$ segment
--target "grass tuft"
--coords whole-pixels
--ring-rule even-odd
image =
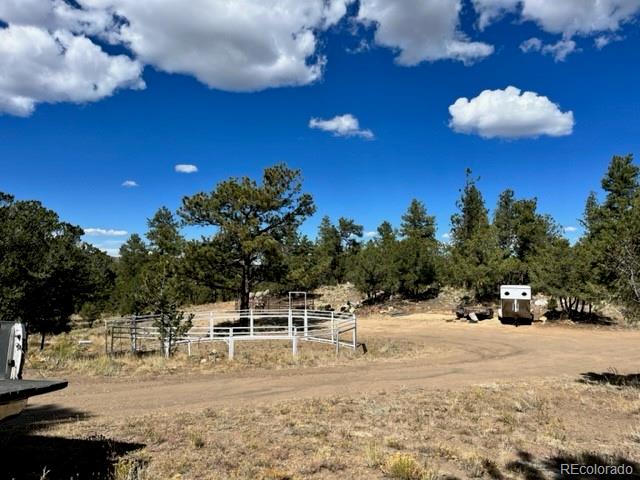
[[[391,478],[399,480],[421,480],[423,475],[423,470],[414,457],[408,454],[396,453],[387,458],[384,469],[385,474]]]

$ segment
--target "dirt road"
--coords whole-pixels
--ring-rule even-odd
[[[174,376],[147,380],[70,378],[69,387],[63,391],[32,399],[32,405],[55,404],[59,407],[75,410],[93,417],[130,416],[151,413],[156,409],[189,411],[212,407],[321,396],[358,394],[414,387],[446,389],[478,384],[569,375],[578,378],[580,374],[591,371],[602,372],[612,367],[622,372],[637,372],[640,368],[640,332],[552,327],[538,325],[518,327],[502,326],[495,320],[475,324],[447,323],[433,315],[413,315],[408,317],[377,319],[361,319],[359,326],[361,340],[366,342],[368,338],[408,338],[437,347],[433,355],[403,360],[383,360],[329,368],[307,368],[280,370],[251,370],[247,372],[210,375],[194,375],[181,378]]]

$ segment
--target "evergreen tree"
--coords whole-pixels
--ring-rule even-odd
[[[437,281],[438,246],[435,237],[435,217],[428,215],[423,203],[415,199],[410,204],[407,211],[402,217],[400,232],[403,237],[396,248],[395,272],[397,276],[398,292],[410,297],[417,297],[426,293]]]
[[[435,239],[436,226],[435,217],[428,215],[424,204],[417,199],[413,199],[410,204],[406,213],[401,217],[402,221],[400,229],[401,235],[406,238]]]
[[[87,258],[81,239],[83,232],[81,228],[61,221],[55,212],[46,208],[38,201],[17,201],[9,194],[0,193],[0,320],[25,322],[29,331],[41,334],[41,349],[44,345],[46,334],[55,334],[68,330],[69,318],[83,301],[91,295],[91,281],[87,277],[88,271],[85,264]]]
[[[514,253],[516,240],[516,230],[515,195],[513,190],[507,189],[500,194],[493,219],[493,224],[496,229],[498,242],[499,247],[504,251],[506,256],[510,256]]]
[[[483,231],[488,225],[488,215],[482,195],[476,184],[477,180],[472,177],[472,171],[467,168],[466,175],[465,184],[461,192],[461,196],[456,205],[459,211],[451,217],[452,231],[452,239],[454,244],[460,246],[471,239],[477,233]]]
[[[156,212],[152,218],[147,220],[148,230],[146,236],[150,243],[151,251],[159,255],[166,255],[174,257],[179,256],[182,252],[184,244],[184,240],[180,233],[179,228],[180,224],[174,217],[171,211],[167,208],[163,206]]]
[[[614,156],[602,181],[602,187],[606,194],[606,199],[603,207],[613,215],[619,215],[631,208],[638,189],[638,177],[640,172],[640,168],[633,163],[633,155],[630,154],[625,156]]]
[[[449,271],[454,284],[473,289],[476,296],[480,298],[493,294],[497,291],[501,256],[495,229],[489,225],[487,212],[481,192],[476,185],[476,181],[472,176],[471,170],[467,168],[465,184],[461,192],[461,196],[456,205],[459,211],[451,217],[452,231],[452,242],[449,248]]]
[[[210,245],[222,255],[214,254],[215,258],[223,263],[223,271],[234,284],[233,288],[239,296],[241,309],[248,309],[250,293],[257,283],[270,276],[268,261],[274,256],[282,256],[284,240],[293,235],[304,220],[314,213],[315,209],[311,195],[302,192],[301,174],[299,170],[287,168],[283,163],[264,169],[261,185],[249,177],[233,178],[220,182],[212,192],[198,194],[184,198],[179,213],[186,225],[215,226],[217,230]]]
[[[121,315],[134,314],[140,314],[143,310],[143,304],[137,294],[142,280],[141,276],[145,266],[149,261],[149,251],[146,245],[142,239],[138,234],[132,234],[127,240],[119,249],[119,258],[116,267],[116,279],[114,293],[114,303],[118,311]]]

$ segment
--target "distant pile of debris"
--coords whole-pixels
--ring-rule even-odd
[[[472,323],[476,323],[482,320],[492,319],[494,316],[494,311],[491,307],[484,305],[479,305],[473,306],[467,305],[463,303],[457,306],[454,310],[457,319],[466,319]]]

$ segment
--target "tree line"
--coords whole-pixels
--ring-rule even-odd
[[[564,237],[562,227],[549,215],[539,212],[536,198],[518,198],[511,188],[501,192],[491,215],[473,173],[467,169],[446,242],[436,239],[436,220],[421,200],[412,199],[397,226],[384,220],[371,238],[364,235],[364,227],[351,218],[322,218],[315,240],[299,232],[301,224],[317,211],[312,196],[303,191],[301,172],[280,163],[265,169],[260,181],[246,177],[226,179],[212,190],[185,197],[176,213],[163,206],[148,221],[146,235],[132,234],[121,248],[117,259],[82,241],[83,229],[65,222],[37,201],[18,201],[9,194],[0,193],[0,319],[27,321],[30,330],[44,334],[64,331],[73,312],[92,319],[105,312],[123,314],[164,313],[176,326],[185,322],[180,305],[235,299],[242,310],[250,307],[250,293],[264,288],[278,294],[350,281],[373,302],[394,295],[417,299],[430,296],[446,285],[468,289],[478,301],[495,299],[499,284],[531,284],[535,290],[552,295],[559,308],[570,318],[579,319],[593,315],[593,306],[602,301],[617,302],[630,320],[640,317],[640,201],[639,170],[631,155],[613,157],[600,183],[605,197],[600,201],[594,192],[587,197],[581,222],[584,233],[573,245]],[[209,233],[198,239],[186,239],[181,232],[184,226],[206,227]]]

